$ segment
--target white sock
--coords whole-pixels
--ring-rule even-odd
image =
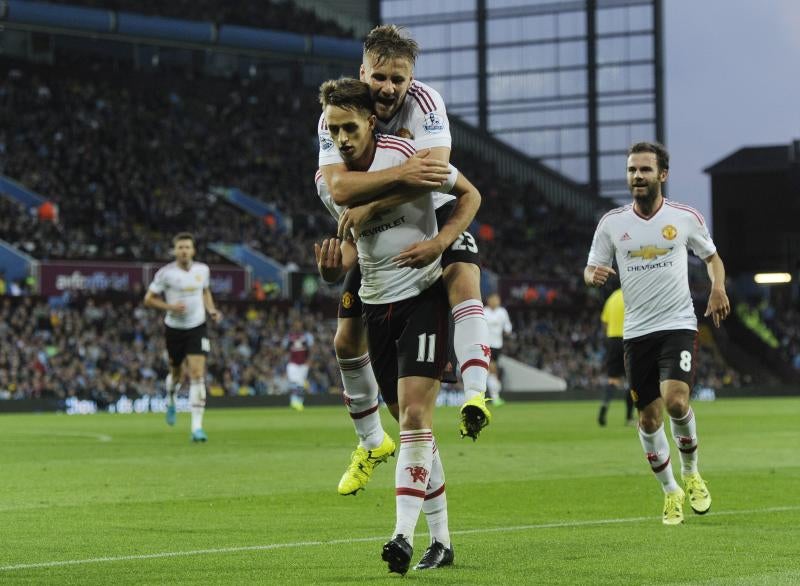
[[[204,380],[192,380],[190,383],[189,395],[191,414],[191,431],[193,432],[202,429],[203,416],[206,402],[206,392]]]
[[[383,440],[384,434],[380,418],[378,397],[379,389],[371,364],[368,352],[361,357],[347,359],[338,357],[338,362],[344,388],[344,401],[352,419],[359,441],[359,445],[367,449],[372,449],[380,446]]]
[[[678,419],[671,418],[671,428],[674,440],[679,450],[682,467],[682,471],[683,475],[698,473],[698,468],[697,464],[698,456],[697,448],[698,442],[696,427],[696,421],[694,417],[693,411],[690,406],[688,412],[682,418]]]
[[[457,359],[460,365],[466,401],[486,390],[489,361],[491,356],[488,339],[488,328],[481,300],[470,299],[457,304],[452,310],[454,322],[454,332],[453,345]]]
[[[422,507],[430,531],[431,543],[436,540],[449,549],[451,544],[448,523],[447,501],[445,490],[445,476],[439,451],[434,437],[432,451],[433,457],[431,466],[430,477]]]
[[[489,393],[490,397],[495,400],[499,398],[500,392],[502,387],[499,379],[494,373],[489,373],[487,381],[487,386]]]
[[[177,389],[179,385],[174,383],[171,371],[166,378],[165,389],[166,387],[168,405],[175,406],[176,397]]]
[[[400,431],[400,441],[396,469],[396,503],[397,517],[395,529],[393,535],[403,535],[413,547],[413,537],[417,521],[423,505],[430,474],[433,455],[432,447],[433,443],[432,433],[430,429]]]
[[[679,488],[675,480],[670,462],[670,457],[669,444],[662,424],[656,432],[648,434],[639,428],[639,437],[649,463],[656,477],[661,484],[665,493],[673,492]]]

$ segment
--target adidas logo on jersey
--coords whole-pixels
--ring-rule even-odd
[[[621,242],[631,240],[631,238],[627,232],[626,231],[620,239]]]

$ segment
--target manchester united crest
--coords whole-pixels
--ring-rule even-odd
[[[343,308],[348,309],[352,307],[354,300],[354,296],[348,291],[343,294],[341,301]]]
[[[662,228],[662,236],[666,239],[671,241],[676,238],[677,234],[677,229],[672,225],[667,225]]]

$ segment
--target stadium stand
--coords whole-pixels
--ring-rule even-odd
[[[248,2],[241,0],[229,0],[225,2],[219,2],[212,0],[177,0],[169,2],[154,0],[47,0],[50,3],[138,13],[150,16],[158,16],[193,20],[210,21],[219,24],[230,24],[308,34],[315,34],[346,38],[353,38],[353,31],[344,29],[332,20],[320,18],[314,11],[305,9],[288,0],[284,1],[264,0],[257,2]]]
[[[174,231],[185,228],[195,232],[202,261],[219,262],[205,247],[214,241],[243,242],[280,262],[313,268],[312,242],[332,233],[333,222],[314,196],[312,180],[316,166],[317,138],[306,129],[315,128],[319,109],[314,89],[298,92],[286,83],[247,79],[209,79],[162,73],[144,74],[99,61],[67,68],[6,61],[0,65],[0,171],[58,204],[59,221],[45,221],[0,197],[0,222],[5,240],[38,259],[168,260]],[[502,178],[490,165],[455,149],[452,162],[468,173],[485,198],[474,228],[486,267],[505,277],[562,282],[561,296],[536,308],[511,308],[517,337],[509,342],[508,354],[567,380],[570,388],[601,388],[604,377],[598,316],[600,304],[584,287],[579,276],[594,226],[547,202],[533,187]],[[6,333],[20,341],[12,347],[6,334],[0,381],[0,394],[12,397],[75,394],[106,402],[121,394],[143,395],[159,392],[166,369],[159,316],[140,308],[138,297],[118,306],[76,299],[61,307],[30,299],[2,306]],[[270,303],[251,310],[232,305],[209,362],[210,387],[222,388],[225,395],[282,393],[283,355],[274,344],[291,321]],[[291,222],[291,235],[283,233],[221,200],[213,191],[214,186],[235,186],[275,205]],[[324,392],[339,385],[331,344],[334,325],[303,314],[318,341],[311,375],[313,391]],[[709,351],[700,361],[698,381],[723,386],[738,380],[717,354]],[[71,356],[67,330],[85,332],[79,339],[77,356]],[[107,332],[90,318],[100,310],[114,325]]]
[[[146,395],[162,394],[167,365],[161,316],[142,307],[138,298],[96,300],[89,298],[76,298],[50,303],[37,297],[0,297],[0,399],[10,399],[46,397],[91,399],[103,407],[123,395],[131,399]],[[323,319],[317,312],[289,310],[281,305],[222,305],[224,322],[209,329],[212,351],[209,358],[209,393],[213,396],[229,396],[281,394],[287,391],[285,372],[286,353],[280,344],[293,320],[298,317],[319,343],[312,347],[309,380],[311,393],[338,392],[338,373],[331,343],[336,321]]]

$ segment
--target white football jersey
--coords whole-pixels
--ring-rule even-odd
[[[612,258],[616,257],[624,300],[625,310],[623,339],[629,339],[659,331],[682,329],[697,330],[697,322],[688,283],[688,248],[703,260],[717,252],[702,215],[690,206],[664,199],[661,208],[649,219],[642,218],[630,204],[610,211],[601,218],[595,232],[587,264],[593,266],[611,266]]]
[[[435,262],[423,268],[398,267],[392,259],[403,250],[416,242],[433,239],[438,233],[432,197],[423,195],[412,201],[384,211],[373,217],[362,226],[357,243],[358,257],[362,278],[359,296],[365,304],[385,304],[417,296],[432,285],[441,275],[440,263]],[[368,171],[377,171],[402,164],[415,153],[413,141],[391,136],[378,134],[376,138],[376,153]],[[319,171],[316,175],[318,194],[336,220],[343,209],[334,204]]]
[[[429,86],[414,79],[410,85],[403,102],[389,121],[377,120],[377,129],[384,134],[395,134],[402,129],[409,130],[417,149],[440,147],[450,148],[452,142],[447,114],[444,102],[439,93]],[[319,167],[343,162],[329,131],[323,113],[320,117],[318,126],[319,144]],[[447,194],[449,190],[443,188],[441,192],[435,192],[433,196],[436,210],[455,197]]]
[[[181,314],[166,312],[165,322],[167,326],[178,329],[190,329],[203,324],[206,320],[206,312],[203,300],[203,290],[210,287],[210,270],[206,264],[194,261],[188,269],[182,269],[175,261],[159,269],[149,287],[149,291],[164,296],[167,303],[172,304],[182,302],[186,308],[185,312]]]
[[[507,310],[501,306],[495,309],[490,308],[488,305],[484,307],[484,314],[487,322],[489,347],[493,348],[500,349],[503,347],[503,335],[512,333],[512,324]]]

